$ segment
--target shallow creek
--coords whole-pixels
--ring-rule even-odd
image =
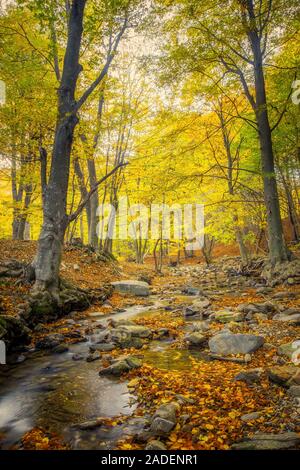
[[[87,336],[88,342],[71,345],[69,351],[61,354],[32,353],[23,363],[8,367],[0,376],[0,433],[5,435],[1,447],[7,449],[18,442],[23,434],[34,427],[39,427],[62,436],[74,449],[113,449],[118,440],[143,428],[144,422],[142,418],[130,417],[135,408],[135,397],[131,395],[126,382],[119,379],[99,376],[100,362],[73,361],[72,356],[76,353],[87,353],[89,344],[97,340],[97,335]],[[148,350],[139,351],[144,357],[143,362],[166,370],[183,370],[189,368],[191,354],[197,357],[197,352],[169,349],[170,341],[152,341]],[[152,307],[138,306],[128,308],[125,312],[99,317],[99,323],[111,319],[132,319],[156,313],[160,305]],[[130,415],[124,423],[113,426],[103,426],[90,430],[79,430],[72,425],[100,417],[116,417],[122,415]],[[97,316],[92,319],[97,321]]]

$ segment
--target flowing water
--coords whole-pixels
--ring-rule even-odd
[[[94,334],[92,337],[87,336],[88,342],[71,345],[69,351],[61,354],[32,353],[25,362],[12,366],[6,366],[0,377],[0,433],[4,435],[1,448],[10,448],[19,441],[22,435],[34,427],[39,427],[62,436],[74,449],[112,449],[121,437],[138,431],[144,427],[144,419],[130,417],[135,408],[135,397],[131,395],[126,382],[119,379],[99,376],[100,362],[73,361],[72,356],[76,353],[87,353],[89,344],[97,339]],[[149,350],[142,351],[144,362],[166,370],[184,370],[191,366],[190,358],[191,352],[186,350],[178,351],[169,348],[171,341],[152,341]],[[122,424],[111,426],[102,426],[92,430],[80,430],[73,425],[100,417],[116,417],[121,415],[129,415],[129,419]],[[156,313],[159,306],[154,307],[130,307],[124,312],[98,319],[102,323],[110,318],[119,319],[131,319]],[[196,352],[191,354],[198,357]]]

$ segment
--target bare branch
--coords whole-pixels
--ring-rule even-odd
[[[128,162],[122,163],[121,163],[115,167],[98,181],[96,183],[87,194],[85,198],[79,205],[76,211],[69,215],[68,217],[68,221],[69,223],[76,219],[80,214],[90,199],[92,195],[96,192],[99,186],[111,176],[117,172],[120,168],[125,166],[129,163]]]

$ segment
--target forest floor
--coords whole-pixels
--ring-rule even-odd
[[[12,373],[25,362],[30,370],[30,361],[46,361],[49,368],[58,355],[74,365],[77,378],[84,372],[78,364],[83,363],[97,385],[104,377],[125,387],[134,405],[131,412],[112,411],[100,416],[96,408],[67,418],[72,422],[67,431],[55,422],[47,423],[44,417],[30,419],[30,426],[12,440],[7,438],[15,418],[1,420],[1,398],[0,403],[0,434],[4,448],[38,449],[91,448],[148,449],[232,449],[239,441],[242,448],[300,448],[300,377],[297,356],[296,341],[300,339],[300,285],[292,282],[267,288],[257,271],[241,274],[238,260],[235,256],[218,258],[210,268],[194,259],[175,267],[165,267],[162,275],[156,275],[150,263],[139,267],[134,263],[104,263],[96,259],[94,254],[78,248],[70,247],[65,250],[61,274],[81,287],[92,288],[117,280],[140,280],[149,282],[150,295],[143,297],[114,293],[103,305],[92,305],[86,312],[74,312],[52,324],[38,325],[32,333],[32,344],[16,356],[4,372],[5,382],[2,396],[5,401],[11,388],[22,385],[23,377],[9,383]],[[14,315],[18,304],[26,298],[30,287],[16,284],[15,280],[4,278],[0,284],[1,306],[2,313]],[[0,262],[11,257],[26,262],[33,258],[36,246],[34,242],[20,242],[0,241]],[[55,383],[45,391],[57,400],[59,390],[62,395],[61,382]],[[76,407],[76,384],[69,400]],[[254,343],[247,349],[248,334]],[[34,359],[37,350],[44,356]],[[81,390],[78,400],[86,400]],[[30,382],[26,370],[26,383]],[[75,349],[79,342],[80,352]]]

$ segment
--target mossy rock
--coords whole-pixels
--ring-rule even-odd
[[[0,315],[0,340],[4,341],[6,345],[8,351],[12,350],[17,347],[22,345],[26,345],[30,343],[31,339],[30,334],[30,329],[26,325],[24,321],[20,318],[7,315]]]

